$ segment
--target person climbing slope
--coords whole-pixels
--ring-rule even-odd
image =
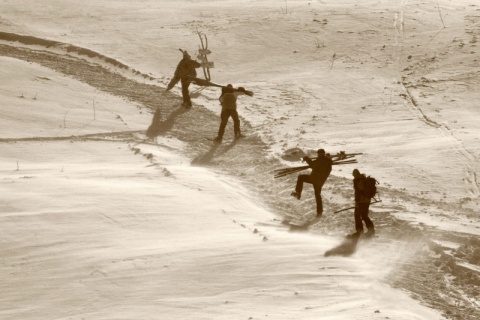
[[[312,170],[310,174],[302,174],[298,176],[295,191],[290,194],[299,200],[301,199],[301,196],[303,187],[303,183],[308,183],[313,185],[316,202],[317,210],[317,217],[321,217],[323,213],[323,203],[321,195],[322,188],[324,184],[329,176],[332,169],[332,162],[331,158],[327,156],[324,149],[317,149],[317,158],[313,160],[307,156],[302,159],[307,162],[309,166]]]
[[[246,90],[242,87],[235,89],[232,84],[228,84],[226,87],[222,87],[222,92],[219,100],[222,107],[221,116],[221,120],[217,136],[214,141],[219,143],[222,142],[226,126],[230,117],[232,118],[234,126],[234,135],[235,139],[238,139],[244,137],[241,133],[240,126],[240,121],[237,110],[237,98],[239,95],[243,95],[247,94]]]
[[[189,108],[193,107],[189,93],[189,86],[192,80],[188,77],[197,77],[196,68],[200,68],[201,64],[191,58],[187,51],[179,49],[183,55],[182,60],[178,64],[175,71],[174,76],[169,83],[166,89],[168,91],[172,89],[179,81],[181,82],[183,102],[183,106]]]
[[[352,173],[353,177],[354,177],[353,182],[355,202],[354,215],[355,227],[356,231],[353,233],[347,236],[347,238],[358,238],[364,234],[363,227],[363,223],[364,221],[368,231],[365,234],[366,237],[373,237],[375,234],[374,225],[369,216],[369,208],[371,201],[371,195],[367,190],[367,179],[366,175],[361,173],[358,169],[354,169]]]

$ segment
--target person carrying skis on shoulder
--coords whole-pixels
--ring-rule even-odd
[[[222,92],[219,100],[222,107],[221,116],[221,120],[217,136],[214,141],[219,143],[222,142],[226,126],[230,117],[232,118],[234,126],[234,135],[236,139],[244,137],[241,133],[240,128],[240,121],[237,110],[237,96],[247,94],[246,90],[242,86],[237,89],[233,88],[232,84],[228,84],[226,87],[222,87]]]
[[[316,202],[317,212],[317,217],[321,217],[323,213],[323,203],[321,195],[322,188],[324,184],[329,176],[332,169],[332,159],[327,156],[324,149],[317,149],[317,158],[313,160],[307,156],[302,159],[307,162],[309,166],[312,170],[310,174],[302,174],[298,176],[295,191],[290,194],[299,200],[300,200],[303,187],[303,183],[309,183],[313,185]]]
[[[188,76],[195,77],[197,76],[196,69],[197,68],[201,67],[201,64],[191,58],[187,51],[179,49],[183,55],[182,60],[178,64],[175,71],[174,76],[169,83],[166,89],[168,91],[172,89],[179,81],[181,82],[183,102],[183,106],[189,108],[193,107],[189,93],[189,86],[192,80]]]
[[[369,208],[371,201],[370,195],[367,195],[367,187],[366,182],[367,178],[365,174],[360,173],[359,169],[354,169],[352,173],[353,177],[354,177],[353,182],[355,202],[354,215],[355,226],[356,232],[353,233],[347,236],[347,238],[357,238],[364,234],[363,227],[363,223],[364,221],[368,231],[365,234],[366,237],[373,237],[375,234],[374,225],[369,216]]]

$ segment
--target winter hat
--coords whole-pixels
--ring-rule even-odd
[[[233,91],[233,86],[230,84],[229,83],[226,87],[222,87],[222,95],[226,93],[232,93]]]
[[[183,58],[190,58],[190,56],[186,50],[179,49],[182,53],[183,54]]]

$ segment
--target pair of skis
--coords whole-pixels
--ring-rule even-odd
[[[354,153],[348,154],[343,151],[342,151],[331,157],[332,161],[332,165],[337,165],[350,164],[357,163],[357,160],[353,158],[357,155],[361,155],[363,153]],[[274,178],[278,178],[283,177],[287,175],[302,171],[306,169],[311,168],[307,165],[303,166],[295,167],[293,167],[278,169],[275,170]],[[313,161],[317,158],[312,158]]]
[[[208,80],[195,77],[191,76],[188,76],[188,79],[194,84],[199,86],[210,87],[208,86],[218,87],[222,88],[223,87],[227,87],[224,85],[222,85],[214,83]],[[242,91],[247,95],[252,96],[254,95],[252,91],[246,90]],[[235,91],[240,91],[238,88],[234,88]]]

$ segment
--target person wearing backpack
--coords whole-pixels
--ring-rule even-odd
[[[354,177],[353,182],[355,201],[354,218],[355,222],[355,226],[356,232],[353,233],[347,236],[347,238],[358,238],[364,233],[363,226],[364,221],[367,229],[367,231],[365,234],[366,237],[373,237],[375,234],[374,224],[369,217],[369,208],[371,199],[375,194],[377,190],[370,190],[373,188],[369,186],[369,182],[367,182],[367,178],[365,174],[360,173],[359,169],[354,169],[352,173],[353,177]],[[373,187],[374,189],[376,181],[373,181]],[[368,179],[375,179],[370,177]]]
[[[298,176],[295,191],[290,195],[300,200],[303,187],[303,183],[309,183],[313,185],[316,202],[317,212],[317,218],[321,217],[323,213],[323,203],[321,195],[322,188],[324,184],[329,176],[332,169],[332,159],[328,156],[326,154],[324,149],[317,149],[317,157],[314,161],[307,156],[302,159],[307,162],[309,166],[312,170],[310,174],[301,174]]]

